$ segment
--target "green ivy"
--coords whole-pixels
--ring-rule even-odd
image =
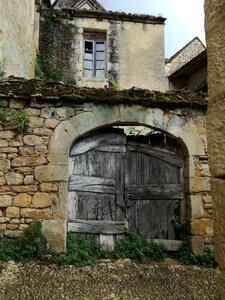
[[[38,78],[45,79],[49,80],[50,79],[54,81],[61,81],[63,78],[63,74],[62,70],[53,66],[53,63],[51,58],[50,57],[42,58],[40,54],[37,54],[36,62],[35,67],[35,76]]]
[[[217,264],[215,260],[214,254],[210,249],[206,249],[202,255],[194,255],[188,242],[186,241],[184,241],[184,242],[177,254],[177,256],[180,262],[185,265],[199,265],[201,266],[214,268],[218,265]]]
[[[4,108],[0,110],[0,125],[4,127],[13,127],[13,128],[16,132],[17,133],[22,133],[26,131],[28,124],[29,120],[29,116],[26,112],[19,110],[12,109],[6,108]]]

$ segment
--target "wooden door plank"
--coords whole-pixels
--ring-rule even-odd
[[[163,148],[163,152],[158,146],[157,150],[156,148],[151,146],[152,145],[142,144],[143,143],[138,144],[134,142],[129,142],[127,146],[127,150],[130,151],[142,153],[147,155],[152,156],[161,160],[171,165],[179,167],[182,167],[182,163],[179,157],[174,153],[169,151],[165,151]]]
[[[126,136],[121,134],[115,133],[109,133],[105,134],[101,134],[95,135],[91,137],[87,138],[76,143],[72,148],[71,153],[70,151],[70,156],[74,156],[83,154],[93,149],[102,144],[103,145],[107,144],[116,145],[125,145],[126,141]]]
[[[68,226],[68,231],[79,233],[103,234],[110,234],[108,235],[115,234],[123,234],[125,231],[125,222],[123,221],[105,221],[101,220],[101,221],[84,220],[76,220],[71,222],[69,219]]]
[[[115,194],[115,181],[114,179],[110,179],[98,177],[86,176],[72,175],[70,179],[69,186],[69,190],[72,191],[90,192],[97,193]]]
[[[163,184],[161,185],[130,185],[126,186],[126,198],[129,200],[159,200],[181,199],[183,198],[183,189],[182,185],[178,184]]]

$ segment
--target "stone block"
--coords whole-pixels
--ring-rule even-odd
[[[6,223],[9,222],[10,218],[6,217],[0,217],[0,224]]]
[[[3,147],[1,148],[0,149],[0,153],[17,153],[18,151],[18,149],[14,147]]]
[[[47,119],[45,122],[45,126],[48,128],[54,129],[60,122],[59,120],[53,119]]]
[[[0,171],[6,171],[10,169],[11,167],[11,165],[10,160],[6,159],[0,159]]]
[[[35,167],[34,172],[35,179],[42,183],[43,182],[49,182],[56,181],[54,182],[61,181],[68,181],[69,174],[68,171],[68,166],[48,165],[46,166],[39,166]]]
[[[6,173],[5,176],[6,180],[8,185],[21,185],[23,182],[23,178],[25,177],[21,174],[13,172],[8,172],[10,173]]]
[[[35,155],[33,154],[35,154],[34,147],[30,147],[31,146],[27,147],[20,147],[19,150],[19,154],[23,156]]]
[[[19,156],[18,155],[17,153],[11,153],[7,155],[8,160],[9,159],[13,159]]]
[[[44,107],[46,108],[42,108],[41,111],[41,117],[47,119],[51,118],[53,113],[53,109],[49,107]]]
[[[33,195],[32,203],[34,208],[45,208],[50,207],[52,203],[50,197],[48,193],[40,192],[38,192]]]
[[[52,210],[48,208],[47,209],[43,209],[27,208],[21,208],[21,216],[25,218],[34,219],[48,219],[52,217]]]
[[[203,217],[204,213],[203,205],[201,197],[201,195],[192,195],[190,196],[191,212],[191,218],[196,219],[194,218],[199,218]]]
[[[28,194],[24,193],[21,193],[19,194],[14,197],[13,204],[13,206],[24,207],[30,207],[31,205],[32,200],[32,196]]]
[[[11,147],[19,147],[23,145],[24,144],[20,141],[16,140],[11,140],[8,142],[8,146]]]
[[[30,225],[27,224],[20,224],[19,226],[19,230],[25,231],[24,230]]]
[[[23,110],[30,116],[39,116],[40,114],[40,110],[38,109],[31,108],[27,108]]]
[[[19,225],[17,224],[7,224],[7,227],[6,225],[7,229],[12,230],[18,229],[19,227]]]
[[[56,219],[58,220],[44,220],[42,223],[42,233],[45,238],[47,242],[47,246],[51,249],[57,252],[61,252],[66,251],[66,244],[67,228],[67,224],[66,220]]]
[[[193,177],[195,178],[190,178],[190,193],[209,192],[210,192],[210,178],[208,177]]]
[[[31,116],[29,119],[29,127],[35,127],[33,128],[37,127],[41,127],[43,125],[44,119],[40,117],[35,116]]]
[[[204,241],[203,237],[195,236],[196,237],[191,237],[191,242],[192,250],[195,255],[202,255],[204,252]]]
[[[12,160],[12,166],[15,167],[34,166],[41,165],[45,163],[46,161],[45,157],[25,157],[19,156],[21,157],[18,157]]]
[[[42,145],[43,145],[43,139],[40,137],[36,135],[28,135],[24,136],[23,140],[25,145],[33,146]]]
[[[6,230],[6,224],[0,224],[0,231],[5,230]]]
[[[6,180],[5,177],[0,177],[0,186],[5,185],[6,184]]]
[[[8,147],[8,142],[5,140],[0,140],[0,148],[4,147]]]
[[[14,170],[25,175],[29,175],[33,173],[33,168],[31,167],[15,167]]]
[[[46,146],[35,146],[35,154],[38,155],[43,155],[48,153],[48,150]]]
[[[33,175],[26,175],[24,179],[24,184],[26,185],[30,185],[34,184],[34,179]]]
[[[6,195],[8,191],[9,193],[12,189],[11,186],[5,185],[4,186],[0,186],[0,193],[5,193]]]
[[[35,128],[33,131],[34,134],[40,136],[51,136],[52,132],[53,131],[47,128]]]
[[[7,230],[9,229],[5,230],[4,235],[7,237],[12,238],[16,238],[20,237],[23,233],[22,231],[18,230]]]
[[[12,203],[12,197],[9,195],[0,195],[0,207],[9,207]]]
[[[210,237],[213,236],[213,220],[211,219],[195,219],[191,224],[191,232],[193,235],[206,236]]]
[[[10,224],[20,224],[21,223],[21,219],[13,218],[14,219],[10,219]]]
[[[36,192],[38,190],[38,186],[36,185],[28,185],[26,186],[12,186],[12,190],[13,192],[22,193]]]
[[[14,135],[14,132],[10,130],[3,130],[5,131],[0,131],[0,140],[3,139],[13,139]]]
[[[41,183],[40,186],[40,190],[43,192],[54,192],[58,191],[58,185],[55,183]]]
[[[20,211],[19,207],[7,207],[6,210],[6,217],[13,218],[19,218],[20,216]]]

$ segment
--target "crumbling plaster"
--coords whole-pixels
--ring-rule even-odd
[[[0,61],[5,61],[4,74],[6,76],[12,75],[20,77],[30,78],[34,78],[36,52],[38,48],[39,28],[39,14],[36,9],[35,1],[29,0],[1,0],[0,19]]]

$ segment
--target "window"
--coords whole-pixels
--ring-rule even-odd
[[[106,63],[106,44],[105,35],[99,34],[88,34],[90,35],[85,35],[84,40],[84,71],[83,73],[84,77],[94,77],[103,78],[105,77]]]

